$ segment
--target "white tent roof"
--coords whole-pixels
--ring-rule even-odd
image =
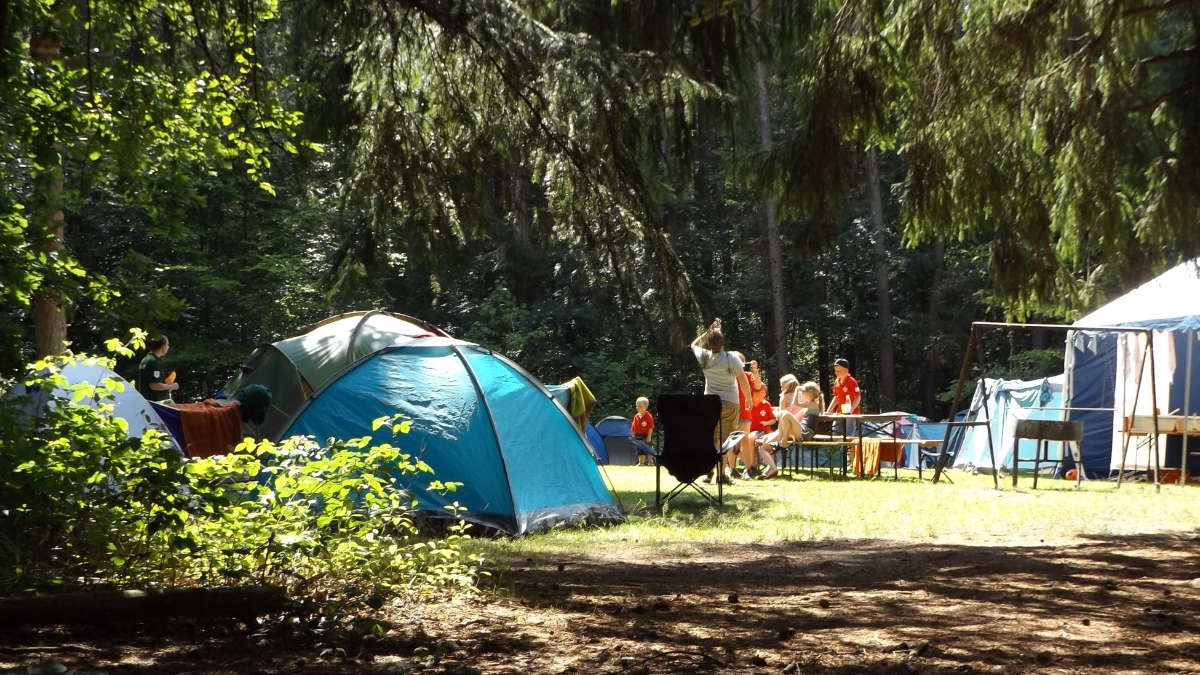
[[[1114,326],[1200,315],[1200,308],[1196,303],[1196,298],[1200,297],[1200,257],[1180,264],[1122,296],[1104,305],[1076,321],[1074,325],[1087,326]]]
[[[173,447],[179,448],[159,415],[137,391],[134,386],[112,370],[92,360],[81,360],[62,368],[61,372],[69,387],[83,382],[98,386],[108,378],[120,383],[123,387],[120,392],[113,391],[113,399],[104,401],[113,406],[112,416],[125,419],[128,425],[127,434],[133,438],[140,438],[146,429],[153,428],[163,432]],[[10,394],[14,396],[28,395],[31,399],[26,409],[27,414],[40,416],[39,411],[45,406],[51,404],[51,398],[45,390],[27,391],[23,384],[18,384]],[[72,391],[57,387],[52,396],[61,399],[72,400]],[[92,397],[85,397],[75,404],[96,408],[99,402]]]

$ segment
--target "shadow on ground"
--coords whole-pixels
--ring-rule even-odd
[[[0,662],[19,665],[22,652],[41,663],[53,658],[67,667],[127,673],[230,672],[666,673],[719,672],[907,673],[914,672],[1196,672],[1200,662],[1193,638],[1200,625],[1200,536],[1186,535],[1093,536],[1073,546],[967,546],[854,540],[699,548],[692,556],[660,559],[643,551],[629,551],[630,559],[583,555],[512,559],[481,598],[392,608],[392,632],[343,656],[320,658],[312,646],[256,645],[251,632],[163,626],[118,628],[100,638],[59,630],[0,638]]]

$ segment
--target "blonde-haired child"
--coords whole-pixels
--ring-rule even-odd
[[[649,398],[640,395],[635,401],[636,412],[631,423],[631,430],[635,443],[638,447],[637,466],[653,465],[651,443],[654,426],[654,420],[649,410]],[[639,445],[638,440],[644,447]]]
[[[805,408],[811,409],[815,409],[819,412],[825,409],[825,402],[824,397],[819,385],[813,381],[809,381],[802,384],[799,388],[802,395],[802,401],[800,405]]]
[[[796,414],[798,405],[797,399],[800,383],[797,377],[793,374],[789,373],[780,378],[780,383],[781,391],[778,409]]]

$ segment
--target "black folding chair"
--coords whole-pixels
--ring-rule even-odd
[[[722,474],[719,466],[716,471],[718,494],[715,498],[695,481],[711,472],[721,459],[721,454],[713,443],[714,430],[720,422],[721,400],[715,395],[663,394],[656,400],[663,443],[656,469],[656,507],[661,510],[669,501],[690,486],[711,503],[721,505],[723,501]],[[664,468],[679,482],[664,496],[661,491],[661,473]]]

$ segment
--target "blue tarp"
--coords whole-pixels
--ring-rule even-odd
[[[954,466],[960,468],[973,467],[992,471],[992,461],[988,445],[988,430],[991,430],[991,442],[997,468],[1011,470],[1017,421],[1026,419],[1045,420],[1063,420],[1063,396],[1063,375],[1026,381],[987,379],[983,384],[986,388],[986,405],[978,385],[970,408],[976,421],[989,420],[988,426],[966,427]],[[1032,461],[1037,450],[1037,441],[1022,439],[1017,446],[1022,463],[1021,470],[1033,470]],[[1063,455],[1062,443],[1052,442],[1049,446],[1049,457],[1056,459]]]
[[[473,344],[428,347],[408,346],[377,351],[343,373],[309,403],[283,435],[348,438],[372,435],[375,442],[395,443],[432,466],[437,480],[464,484],[455,493],[443,494],[427,490],[430,474],[395,477],[411,489],[423,510],[443,514],[447,505],[456,501],[466,508],[465,519],[514,534],[540,530],[563,521],[575,521],[591,518],[617,520],[621,517],[603,483],[583,437],[545,389],[508,360]],[[372,433],[371,421],[399,413],[412,421],[411,432],[393,439],[387,427]]]

